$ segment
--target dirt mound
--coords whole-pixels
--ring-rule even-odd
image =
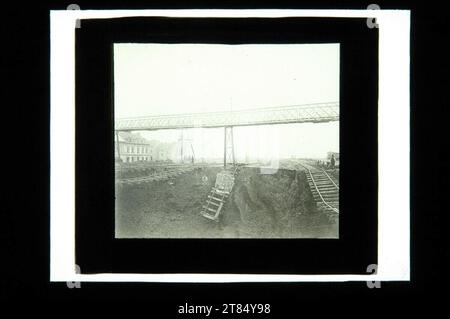
[[[116,236],[120,238],[143,238],[148,237],[156,238],[202,237],[202,231],[212,232],[199,213],[201,208],[204,203],[206,195],[214,185],[216,175],[220,168],[198,168],[193,171],[171,179],[136,185],[124,185],[116,189]]]
[[[221,167],[202,167],[168,180],[136,185],[126,185],[116,188],[116,236],[120,238],[280,238],[337,237],[337,224],[332,224],[324,214],[317,211],[304,171],[280,169],[273,174],[262,174],[259,168],[242,168],[236,176],[233,191],[222,212],[219,224],[205,218],[199,214],[215,182],[217,174],[221,171]]]
[[[301,229],[303,225],[300,221],[302,216],[316,213],[315,206],[304,172],[291,170],[279,169],[273,174],[261,174],[260,168],[243,168],[237,176],[232,199],[232,204],[229,210],[237,210],[239,214],[233,214],[227,211],[223,214],[238,215],[241,222],[239,225],[239,233],[240,237],[297,237],[301,236]]]

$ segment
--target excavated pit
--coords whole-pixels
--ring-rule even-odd
[[[243,167],[236,176],[233,191],[222,212],[219,223],[207,219],[200,215],[201,208],[205,203],[206,197],[215,183],[216,174],[223,169],[216,167],[197,168],[193,171],[168,180],[137,185],[126,185],[116,188],[116,237],[121,238],[314,238],[337,237],[338,225],[330,220],[327,215],[317,210],[304,171],[296,170],[279,169],[270,174],[262,174],[259,167]]]

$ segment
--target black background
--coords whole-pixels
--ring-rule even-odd
[[[316,274],[367,274],[367,265],[377,264],[377,107],[378,85],[378,28],[367,28],[367,19],[297,18],[264,19],[206,18],[121,18],[115,19],[81,20],[81,25],[76,34],[76,262],[84,273],[108,272],[121,273],[267,273]],[[318,240],[312,239],[114,239],[114,182],[113,91],[113,44],[121,42],[166,43],[216,43],[236,45],[241,44],[340,43],[340,212],[339,239]]]
[[[250,283],[233,284],[82,283],[82,289],[68,289],[65,283],[49,283],[50,157],[50,39],[49,10],[66,8],[71,1],[42,1],[30,4],[14,2],[1,4],[5,14],[0,31],[4,42],[9,44],[1,55],[4,84],[0,87],[8,107],[2,108],[11,119],[7,137],[19,137],[23,143],[17,143],[17,138],[4,140],[4,148],[22,155],[24,143],[28,146],[29,156],[16,168],[6,170],[5,180],[8,184],[4,198],[7,207],[2,213],[4,227],[0,233],[3,246],[2,265],[4,269],[0,290],[2,298],[13,298],[24,303],[33,300],[138,299],[145,301],[145,308],[150,315],[162,311],[172,318],[178,304],[188,301],[199,304],[229,302],[270,302],[275,305],[273,313],[299,313],[313,306],[315,311],[323,312],[330,308],[334,310],[342,309],[348,313],[348,307],[358,304],[365,306],[364,315],[390,300],[404,310],[416,305],[428,306],[431,299],[435,306],[445,294],[441,294],[442,279],[448,269],[444,260],[449,259],[449,249],[444,243],[448,226],[442,192],[449,179],[441,170],[449,165],[445,152],[448,148],[447,118],[449,101],[449,49],[445,44],[449,37],[448,27],[449,15],[442,2],[429,1],[418,4],[408,1],[376,1],[384,9],[411,9],[411,282],[382,282],[382,289],[368,289],[365,282],[337,283]],[[83,9],[204,8],[311,8],[364,9],[368,3],[361,1],[279,1],[275,2],[253,1],[190,1],[188,7],[183,1],[76,1]],[[141,309],[139,305],[127,310]],[[338,307],[326,307],[339,303]],[[76,308],[69,308],[66,313]]]

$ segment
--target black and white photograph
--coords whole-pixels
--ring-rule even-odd
[[[143,300],[151,317],[176,318],[261,317],[282,318],[299,317],[308,305],[336,302],[359,304],[359,298],[378,308],[384,300],[438,300],[446,250],[441,248],[440,217],[446,210],[438,209],[440,182],[445,181],[443,147],[437,145],[445,125],[439,125],[439,109],[445,109],[445,99],[421,92],[423,84],[435,93],[446,92],[445,51],[437,47],[444,42],[448,14],[429,4],[419,5],[403,2],[352,3],[306,2],[262,4],[256,3],[155,1],[149,2],[42,2],[33,5],[7,4],[5,30],[5,92],[12,96],[5,109],[18,114],[4,118],[16,128],[7,140],[13,143],[22,162],[5,184],[7,189],[3,240],[6,254],[0,297],[13,300],[75,300]]]
[[[237,45],[184,43],[113,43],[114,89],[115,234],[115,238],[339,238],[339,180],[340,138],[339,133],[340,43],[266,44],[241,44]]]

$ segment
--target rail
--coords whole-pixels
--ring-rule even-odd
[[[339,214],[339,210],[336,208],[330,205],[323,197],[318,187],[312,174],[310,169],[306,166],[300,163],[300,165],[304,167],[308,172],[310,176],[314,186],[322,202],[334,212]],[[334,185],[339,189],[335,183],[333,182]],[[328,178],[330,178],[329,175]]]
[[[339,187],[329,175],[324,169],[323,171],[328,178],[339,191]]]

